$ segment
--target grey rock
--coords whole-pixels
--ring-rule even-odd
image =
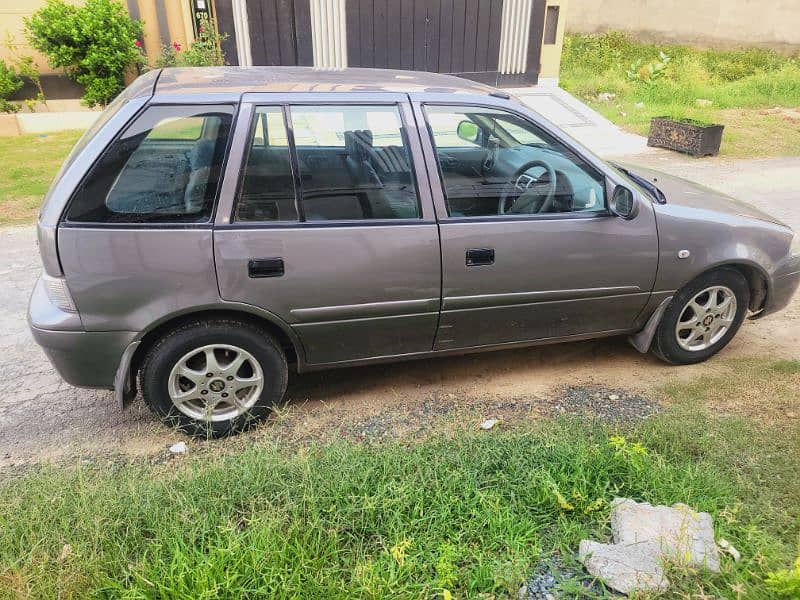
[[[655,543],[660,552],[661,557],[671,562],[688,566],[703,567],[719,573],[720,565],[719,553],[715,542],[712,518],[708,513],[699,513],[684,504],[678,503],[670,507],[661,505],[653,506],[648,503],[638,503],[630,499],[618,498],[612,502],[611,527],[615,543],[625,545],[634,545],[647,542]]]
[[[669,583],[658,557],[659,546],[652,542],[628,545],[616,544],[605,544],[583,539],[579,548],[579,558],[590,574],[602,580],[609,587],[622,593],[627,594],[635,591],[650,592],[662,592],[668,589]]]

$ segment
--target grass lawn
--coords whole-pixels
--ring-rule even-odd
[[[637,424],[611,426],[584,420],[524,420],[485,433],[451,426],[422,441],[392,441],[369,445],[345,442],[322,445],[253,442],[252,436],[213,444],[182,459],[163,462],[110,462],[70,467],[46,467],[0,482],[0,597],[241,598],[512,598],[522,582],[544,563],[575,573],[563,585],[564,597],[604,597],[603,589],[589,585],[574,557],[581,538],[609,539],[608,504],[618,494],[661,504],[681,501],[713,515],[718,537],[725,537],[743,553],[740,563],[724,557],[721,575],[673,568],[674,597],[774,598],[800,581],[789,572],[797,555],[800,529],[800,361],[739,361],[721,366],[720,375],[652,391],[665,399],[667,410]]]
[[[0,172],[0,225],[23,224],[34,222],[38,213],[41,202],[53,178],[71,149],[83,132],[79,131],[68,131],[43,135],[27,135],[15,137],[0,137],[0,155],[4,165]]]
[[[703,50],[680,46],[637,43],[618,31],[596,35],[569,35],[565,41],[560,84],[613,121],[628,130],[644,135],[648,133],[650,119],[656,115],[726,124],[722,148],[722,155],[740,157],[799,155],[800,151],[800,73],[800,59],[784,57],[767,50],[751,49],[727,51]],[[659,51],[670,58],[660,74],[652,77],[647,67],[662,62]],[[603,93],[616,94],[614,100],[602,101],[597,97]],[[712,101],[711,106],[697,106],[697,99]]]

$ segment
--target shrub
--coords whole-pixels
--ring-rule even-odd
[[[86,0],[84,5],[78,7],[68,4],[63,0],[47,0],[45,6],[25,21],[28,37],[32,46],[47,56],[51,66],[65,69],[66,73],[85,88],[84,102],[88,105],[106,104],[124,88],[124,76],[127,69],[141,60],[141,54],[135,44],[136,38],[141,35],[141,23],[130,18],[122,4],[114,0]]]
[[[223,66],[225,63],[225,57],[220,44],[227,38],[227,34],[219,34],[215,23],[209,19],[203,18],[198,29],[198,37],[190,46],[179,58],[179,63],[185,66]]]
[[[653,85],[665,75],[667,67],[671,61],[671,57],[660,51],[658,60],[645,64],[641,58],[633,63],[626,72],[627,79],[632,82],[640,82],[649,85]]]
[[[771,50],[758,48],[748,48],[725,51],[708,51],[704,53],[705,65],[708,71],[724,81],[736,81],[752,75],[778,70],[787,60]]]
[[[9,102],[8,99],[11,95],[22,87],[23,83],[21,79],[13,68],[7,65],[4,61],[0,60],[0,112],[15,112],[20,109],[18,106]]]
[[[222,66],[226,64],[224,54],[220,44],[227,38],[227,34],[218,34],[215,22],[203,17],[198,28],[198,38],[184,51],[179,43],[173,41],[171,45],[163,45],[159,56],[154,60],[154,65],[158,68],[180,66],[198,67],[207,66]]]

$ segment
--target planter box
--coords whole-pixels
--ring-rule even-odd
[[[724,126],[715,124],[706,124],[695,121],[677,121],[664,117],[652,118],[648,142],[648,146],[665,148],[689,154],[695,157],[718,155],[720,148]]]

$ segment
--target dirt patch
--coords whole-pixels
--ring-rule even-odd
[[[31,198],[13,198],[5,199],[2,204],[2,212],[0,215],[0,225],[11,225],[31,222],[35,220],[39,210],[40,199],[33,197]]]

